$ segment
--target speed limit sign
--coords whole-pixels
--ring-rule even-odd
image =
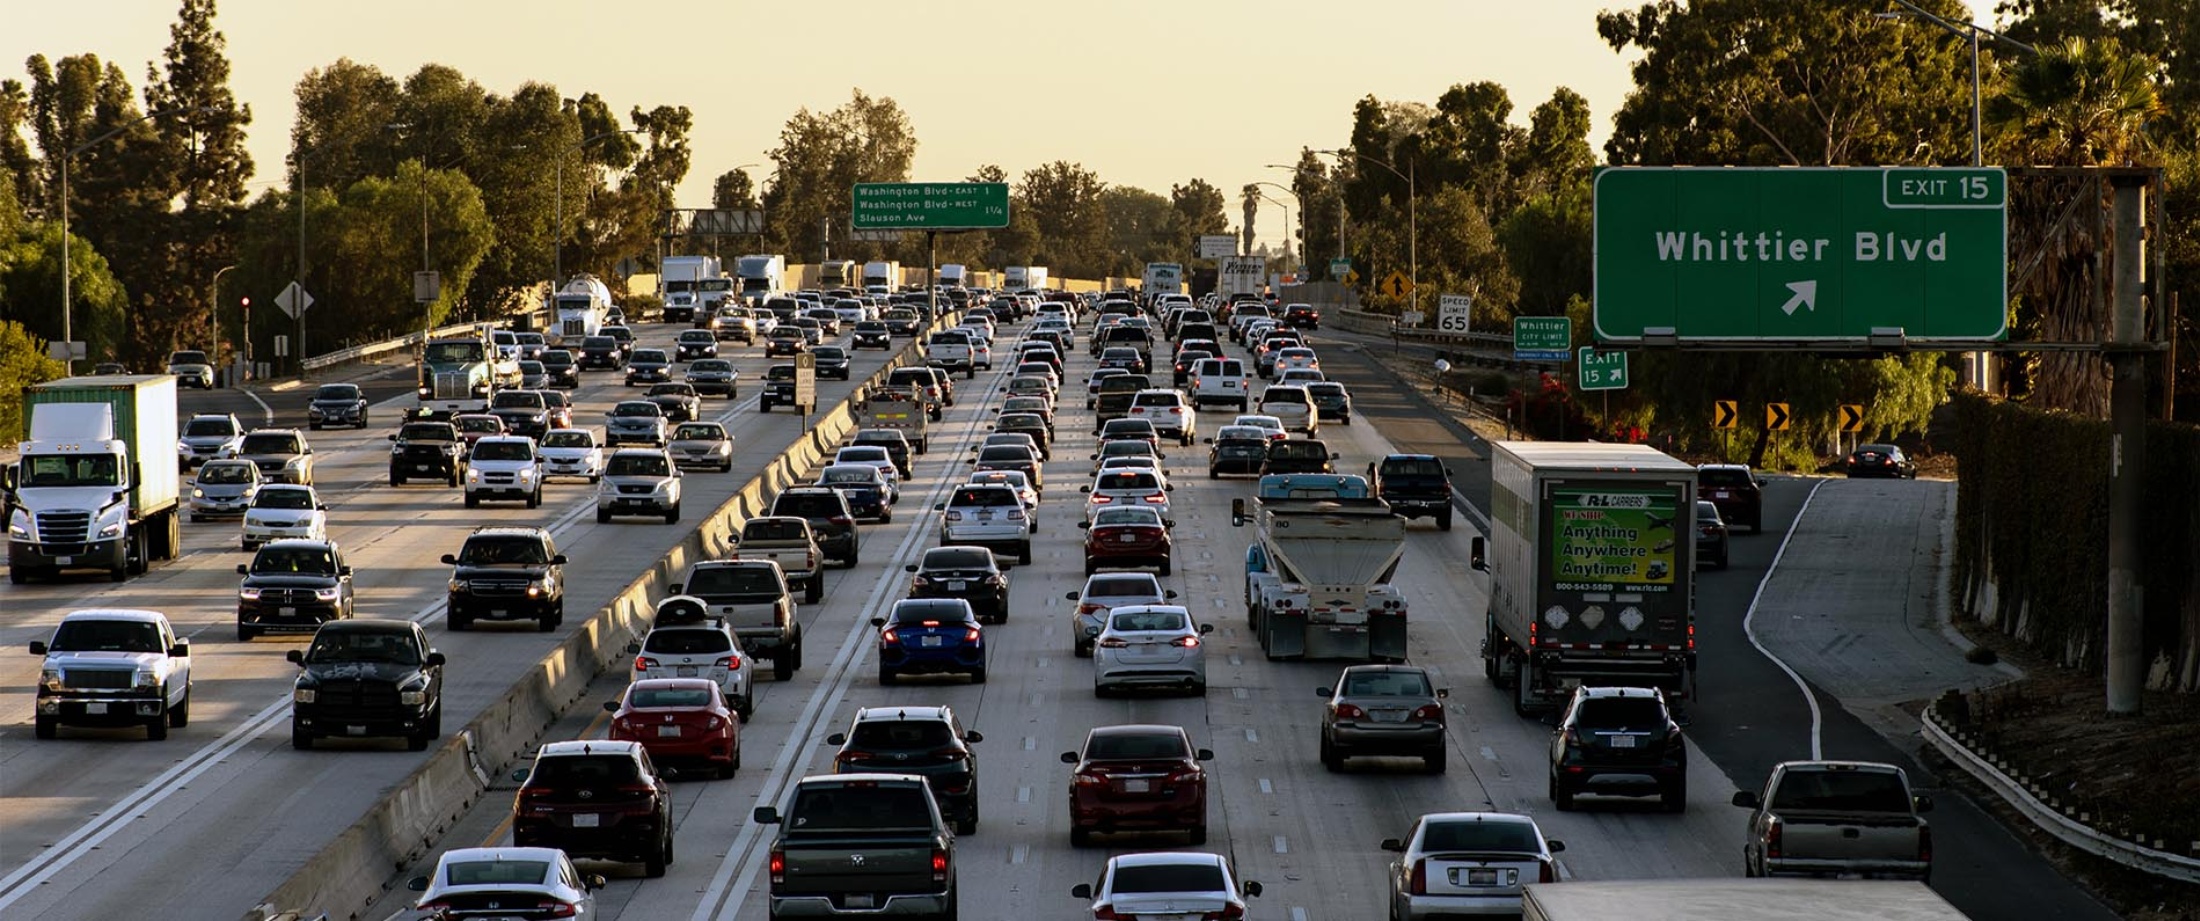
[[[1447,294],[1439,296],[1439,312],[1437,328],[1440,332],[1465,333],[1470,330],[1470,323],[1472,296]]]

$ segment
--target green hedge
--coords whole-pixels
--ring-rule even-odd
[[[2095,671],[2102,667],[2107,603],[2110,430],[2107,421],[2061,412],[2045,412],[1966,392],[1955,397],[1958,479],[1954,597],[1959,615],[1992,625],[2063,665]],[[2194,531],[2200,520],[2200,428],[2175,423],[2150,423],[2144,452],[2145,534],[2140,572],[2144,603],[2143,645],[2148,665],[2167,655],[2174,676],[2191,674],[2189,658],[2200,644]],[[1996,589],[1993,610],[1981,610],[1989,580]]]

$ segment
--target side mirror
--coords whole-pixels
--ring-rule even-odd
[[[944,511],[946,507],[945,503],[939,503],[934,506],[935,511]]]
[[[396,442],[398,439],[398,434],[393,433],[386,436],[386,439],[391,442]]]
[[[583,881],[585,888],[592,892],[606,888],[608,884],[606,877],[601,874],[590,874]]]
[[[46,655],[48,651],[46,643],[42,641],[32,641],[29,645],[29,652],[34,655],[42,656]]]
[[[1212,750],[1202,748],[1195,751],[1195,760],[1200,761],[1212,761],[1215,757]]]
[[[1243,526],[1247,520],[1245,500],[1241,497],[1232,499],[1231,510],[1231,521],[1233,526]]]
[[[1215,629],[1213,624],[1209,623],[1201,623],[1198,628],[1198,633],[1202,635],[1207,635],[1212,633]]]
[[[838,746],[845,744],[847,738],[845,733],[833,733],[825,739],[826,744]]]
[[[1073,765],[1077,764],[1080,760],[1077,751],[1062,752],[1058,759],[1063,763]]]
[[[641,645],[637,642],[630,642],[627,646],[625,650],[627,654],[639,654],[641,651]]]
[[[914,573],[920,569],[917,564],[907,564],[904,568],[905,572]]]
[[[1087,883],[1081,883],[1074,886],[1071,891],[1071,895],[1075,898],[1082,899],[1091,899],[1093,896],[1093,889],[1091,884]]]
[[[678,595],[683,594],[684,583],[670,583],[667,587],[669,593],[673,595]]]
[[[189,640],[179,640],[169,648],[168,655],[173,658],[187,658],[191,656]]]
[[[1259,882],[1248,880],[1243,883],[1242,888],[1243,894],[1247,897],[1260,897],[1264,889]]]
[[[1450,688],[1438,688],[1436,691],[1436,696],[1440,699],[1448,699]]]
[[[869,619],[870,624],[875,627],[884,628],[887,622],[884,617],[874,617]]]
[[[1202,439],[1203,443],[1211,445],[1214,444],[1214,437],[1207,437]]]
[[[965,733],[964,739],[968,743],[979,743],[983,742],[984,738],[983,734],[976,730],[970,730]]]
[[[1933,809],[1933,801],[1931,797],[1926,795],[1918,795],[1913,797],[1913,808],[1915,812],[1922,813],[1931,812]]]
[[[1100,458],[1100,454],[1095,453],[1088,456],[1092,459],[1096,460]]]
[[[430,651],[425,658],[427,666],[440,667],[445,665],[447,661],[445,655],[436,651]]]
[[[1089,520],[1084,521],[1080,521],[1077,523],[1077,527],[1082,530],[1089,530],[1092,524]],[[240,566],[240,570],[242,570],[243,566]]]
[[[615,700],[611,701],[605,701],[602,705],[602,709],[608,712],[616,713],[620,708],[620,703]]]
[[[510,772],[510,778],[514,781],[524,783],[528,778],[532,768],[519,768]]]
[[[1565,845],[1562,840],[1554,839],[1548,839],[1546,842],[1547,849],[1553,853],[1559,853],[1565,851]]]
[[[1478,536],[1473,538],[1470,543],[1470,568],[1479,571],[1488,571],[1486,556],[1486,539]]]
[[[429,882],[428,877],[422,876],[418,876],[410,879],[407,886],[410,891],[419,892],[424,892],[428,888]]]
[[[328,505],[324,502],[316,502],[316,509],[324,511],[328,510]]]
[[[568,563],[568,559],[566,555],[562,554],[556,554],[551,558],[551,563],[555,565],[564,565]]]
[[[1164,595],[1165,599],[1172,600],[1178,597],[1177,593],[1173,590],[1165,590]]]
[[[338,566],[338,576],[353,576],[353,569],[350,565],[347,564]]]
[[[780,824],[781,818],[776,808],[768,806],[754,808],[752,818],[755,823],[762,824]]]
[[[1072,590],[1067,592],[1066,592],[1064,597],[1068,600],[1078,600],[1080,593],[1078,590]]]
[[[1164,518],[1163,521],[1164,526],[1168,528],[1172,528],[1177,524],[1173,518]]]
[[[1341,454],[1337,452],[1332,452],[1328,455],[1330,460],[1337,460],[1341,459]]]
[[[1732,805],[1743,808],[1756,809],[1761,804],[1757,793],[1746,791],[1737,791],[1732,795],[1731,800]]]
[[[1089,485],[1085,485],[1080,487],[1080,492],[1088,494],[1092,492],[1092,487]]]
[[[248,575],[249,571],[249,566],[246,564],[238,564],[235,568],[238,575]]]
[[[1402,839],[1392,838],[1386,838],[1381,841],[1379,848],[1384,851],[1395,852],[1403,852],[1405,849],[1405,843]]]
[[[454,565],[458,562],[454,554],[445,554],[440,557],[441,562],[446,565]]]
[[[292,649],[285,652],[285,659],[291,663],[303,665],[304,661],[304,650]],[[42,653],[42,643],[32,643],[33,653]]]

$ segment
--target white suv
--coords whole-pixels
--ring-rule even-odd
[[[504,499],[523,500],[529,508],[540,507],[543,475],[540,460],[533,439],[519,436],[487,436],[478,440],[470,450],[464,485],[464,503],[467,508],[476,508],[483,499]]]
[[[630,644],[627,651],[637,657],[632,664],[631,680],[683,677],[708,679],[719,685],[726,706],[746,722],[753,713],[752,677],[755,662],[742,650],[733,630],[723,618],[707,614],[707,605],[693,596],[679,595],[659,602],[653,627],[640,643]]]
[[[1188,446],[1194,443],[1196,436],[1196,412],[1180,393],[1174,389],[1154,388],[1138,391],[1133,396],[1128,418],[1149,420],[1159,436],[1175,438],[1181,446]]]
[[[935,508],[943,512],[940,536],[940,545],[971,545],[984,547],[999,553],[1015,552],[1020,564],[1029,565],[1032,559],[1029,520],[1030,513],[1018,491],[1007,485],[964,484],[955,488],[946,501]]]
[[[1244,361],[1232,358],[1210,358],[1200,360],[1195,366],[1191,379],[1192,399],[1196,408],[1212,403],[1232,405],[1240,412],[1248,411],[1250,398]]]
[[[682,474],[667,452],[661,449],[625,448],[615,452],[606,460],[596,502],[596,515],[599,523],[608,523],[614,515],[662,515],[666,523],[675,523],[680,519],[682,491]]]
[[[935,333],[926,343],[925,359],[927,364],[951,372],[960,370],[967,379],[973,377],[975,372],[973,342],[975,337],[971,331],[962,329],[951,329]]]
[[[1279,418],[1286,431],[1303,431],[1310,437],[1317,436],[1319,427],[1318,413],[1309,394],[1303,386],[1295,385],[1276,384],[1268,387],[1262,392],[1258,406],[1258,413]]]

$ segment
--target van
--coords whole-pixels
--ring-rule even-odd
[[[1248,411],[1250,398],[1244,361],[1232,358],[1209,358],[1200,360],[1196,365],[1191,378],[1192,400],[1195,408],[1203,408],[1210,403],[1232,405],[1241,413]]]

